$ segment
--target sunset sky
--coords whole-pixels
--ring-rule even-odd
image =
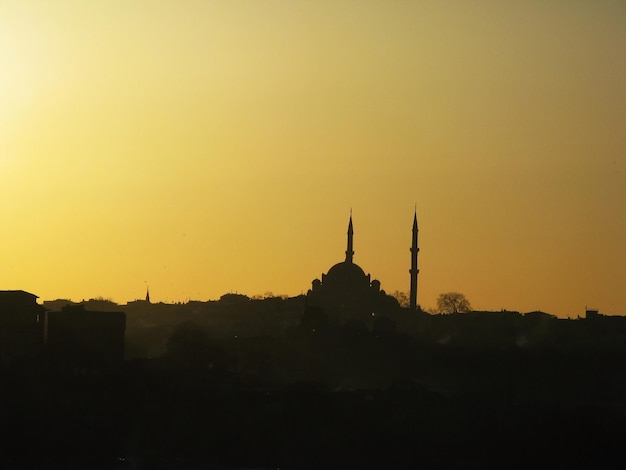
[[[308,291],[312,281],[344,257],[348,216],[353,210],[355,261],[388,291],[408,291],[412,216],[416,206],[420,227],[419,304],[434,308],[438,293],[462,291],[476,309],[543,310],[563,317],[583,315],[586,304],[604,313],[626,315],[626,1],[490,1],[100,0],[0,0],[0,289],[24,289],[44,299],[108,297],[120,303],[143,297],[148,284],[154,301],[212,300],[227,292],[296,295]]]

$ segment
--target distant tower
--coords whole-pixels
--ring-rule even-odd
[[[411,252],[410,287],[410,310],[417,310],[417,279],[419,271],[418,267],[418,254],[419,250],[418,245],[418,225],[416,212],[415,210],[412,231],[412,246],[410,250]]]
[[[146,296],[145,301],[149,303],[150,303],[150,300],[149,287],[147,287]]]
[[[353,257],[354,253],[353,248],[353,229],[352,216],[352,212],[350,212],[350,216],[347,235],[347,243],[346,258],[346,262],[352,264],[353,262]]]

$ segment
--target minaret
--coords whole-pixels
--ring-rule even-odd
[[[150,300],[149,287],[147,287],[146,296],[145,301],[148,303],[150,303]]]
[[[418,254],[419,250],[418,245],[418,227],[416,211],[415,210],[412,232],[412,237],[411,258],[410,281],[410,310],[417,310],[417,277],[419,272],[418,265]]]
[[[347,235],[347,239],[346,262],[352,264],[353,262],[353,257],[354,253],[353,248],[353,230],[352,215],[352,211],[350,211],[350,216]]]

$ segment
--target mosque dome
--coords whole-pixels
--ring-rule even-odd
[[[326,274],[322,274],[321,280],[317,279],[313,281],[311,290],[307,293],[309,306],[322,308],[333,324],[342,325],[349,319],[357,319],[367,322],[371,321],[371,315],[379,303],[381,293],[379,282],[372,282],[370,275],[365,273],[363,269],[353,262],[353,234],[352,217],[350,217],[347,242],[346,257],[344,261],[333,265]]]
[[[330,268],[328,272],[325,276],[325,279],[332,282],[351,283],[355,281],[366,280],[367,277],[364,271],[356,264],[345,261],[336,264]]]

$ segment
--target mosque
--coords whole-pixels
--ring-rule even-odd
[[[343,325],[348,321],[354,319],[362,321],[367,325],[371,324],[372,318],[398,309],[398,301],[393,297],[388,295],[382,290],[380,281],[374,279],[353,261],[354,254],[353,243],[354,232],[353,227],[352,214],[350,214],[347,235],[347,248],[345,254],[345,260],[332,266],[326,274],[322,274],[321,280],[316,278],[307,294],[307,306],[321,308],[327,315],[330,323],[336,325]],[[418,245],[418,233],[417,216],[415,211],[413,223],[411,254],[410,285],[410,310],[417,311],[417,276],[419,271],[417,267]]]

